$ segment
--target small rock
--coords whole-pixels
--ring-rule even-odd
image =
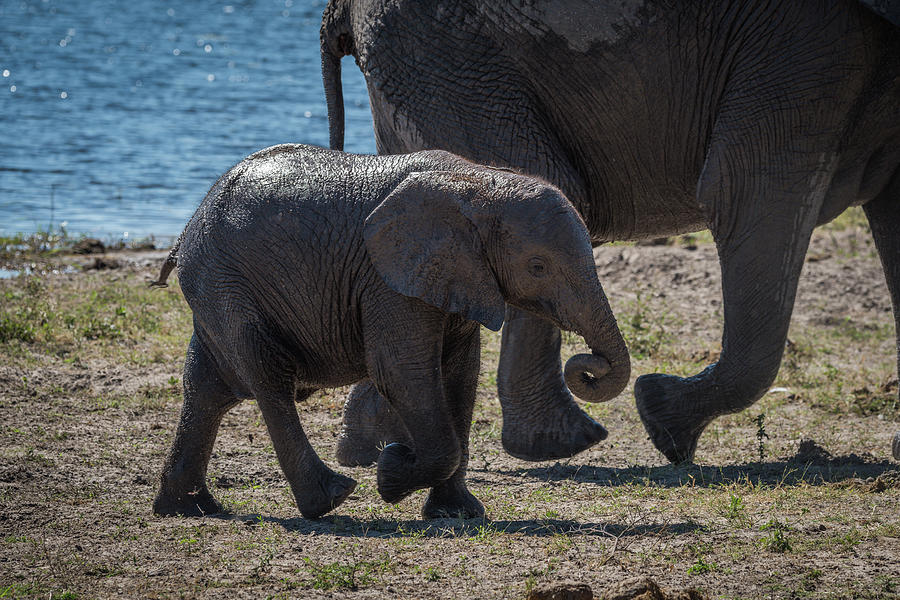
[[[667,600],[662,591],[654,581],[648,577],[636,577],[624,580],[609,588],[603,596],[604,600]]]
[[[692,588],[688,588],[672,593],[668,593],[662,590],[657,583],[647,576],[626,579],[611,587],[599,598],[603,600],[709,600],[707,596]]]
[[[121,267],[121,263],[117,260],[103,257],[95,257],[92,262],[84,266],[84,270],[102,270],[117,269]]]
[[[76,254],[90,254],[105,253],[105,246],[101,240],[94,238],[84,238],[72,246],[72,252]]]
[[[527,596],[527,600],[593,600],[593,594],[589,585],[568,580],[541,584],[534,587]]]

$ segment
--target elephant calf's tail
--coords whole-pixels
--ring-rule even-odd
[[[183,237],[180,235],[173,245],[161,269],[157,280],[149,283],[149,288],[165,288],[169,286],[166,282],[169,275],[176,265],[177,263],[177,253]]]

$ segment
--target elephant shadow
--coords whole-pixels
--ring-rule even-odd
[[[879,492],[889,488],[900,487],[900,464],[887,460],[877,460],[871,454],[834,456],[813,442],[804,440],[794,456],[783,460],[753,462],[731,465],[711,466],[692,464],[653,466],[635,466],[624,468],[612,468],[559,462],[548,466],[492,471],[511,477],[529,477],[548,482],[568,480],[580,483],[606,487],[637,485],[664,487],[711,487],[738,483],[767,486],[785,486],[806,485],[856,488],[862,491]],[[479,470],[470,468],[471,473]]]
[[[716,466],[690,464],[643,467],[611,468],[558,462],[548,466],[514,469],[470,469],[470,481],[478,483],[478,472],[483,471],[515,478],[527,477],[546,482],[568,481],[602,487],[642,486],[655,487],[719,487],[734,484],[777,487],[803,485],[848,488],[871,494],[900,487],[900,465],[890,461],[874,459],[870,454],[833,456],[813,442],[802,442],[795,456],[785,460]],[[574,534],[618,539],[639,536],[686,535],[704,527],[693,520],[671,521],[652,511],[645,513],[639,511],[629,520],[618,522],[599,521],[591,522],[570,519],[542,518],[517,520],[463,519],[399,520],[380,517],[366,518],[344,515],[331,515],[316,521],[299,517],[281,518],[258,514],[225,513],[209,517],[242,522],[250,528],[264,523],[275,524],[292,533],[346,537],[394,539],[443,538],[466,538],[484,542],[499,534],[516,534],[540,538]]]
[[[550,538],[555,536],[572,534],[615,539],[640,536],[682,535],[702,529],[702,525],[691,521],[641,522],[616,523],[608,522],[590,522],[567,519],[493,520],[486,518],[459,519],[449,518],[422,520],[395,520],[383,518],[368,519],[341,515],[330,515],[318,520],[305,519],[301,517],[282,518],[256,514],[235,514],[223,513],[209,516],[217,519],[242,522],[250,528],[263,524],[279,524],[285,531],[305,535],[330,535],[341,537],[394,539],[451,538],[487,542],[494,536],[500,535],[519,534],[530,537]]]

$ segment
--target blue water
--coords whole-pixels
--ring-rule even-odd
[[[321,80],[318,33],[325,0],[247,0],[129,3],[98,0],[0,0],[0,233],[30,232],[63,226],[71,233],[114,239],[177,235],[216,178],[248,153],[276,143],[299,142],[328,146],[327,114]],[[347,128],[345,150],[354,152],[375,153],[365,82],[350,58],[343,62]]]

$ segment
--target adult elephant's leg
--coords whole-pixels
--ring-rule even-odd
[[[483,505],[468,489],[465,480],[469,456],[469,441],[480,363],[480,331],[477,325],[468,325],[469,331],[458,337],[454,335],[445,337],[442,365],[444,390],[460,449],[459,466],[450,478],[434,486],[431,490],[422,511],[423,518],[436,518],[449,517],[468,518],[483,517],[485,513]]]
[[[506,451],[517,458],[536,461],[570,457],[605,439],[609,432],[577,406],[565,383],[560,357],[561,337],[559,329],[550,323],[513,307],[508,307],[502,334],[502,345],[497,379],[499,396],[503,414],[502,442]]]
[[[190,342],[186,357],[183,378],[184,400],[180,420],[172,447],[166,460],[160,479],[160,488],[153,505],[154,513],[161,515],[177,515],[196,516],[221,512],[222,508],[209,491],[205,478],[216,435],[222,418],[226,412],[239,401],[219,374],[218,366],[195,331]]]
[[[762,396],[773,382],[781,362],[798,281],[812,231],[837,161],[827,150],[834,147],[834,140],[799,140],[800,147],[771,147],[776,141],[794,142],[787,132],[764,139],[744,133],[732,123],[711,147],[698,189],[698,199],[708,209],[710,227],[717,244],[721,267],[724,304],[724,329],[720,359],[699,374],[686,378],[656,373],[638,378],[635,387],[637,408],[654,445],[673,463],[692,460],[701,431],[718,415],[742,411]],[[758,130],[784,131],[784,114],[778,114],[783,122],[761,123]],[[810,127],[795,127],[793,131],[814,129]],[[758,168],[746,173],[748,164]]]
[[[898,373],[900,373],[900,171],[898,171],[889,185],[881,194],[863,207],[867,217],[883,266],[887,284],[891,295],[898,349]],[[892,445],[892,452],[895,459],[900,461],[900,431],[895,435]]]

